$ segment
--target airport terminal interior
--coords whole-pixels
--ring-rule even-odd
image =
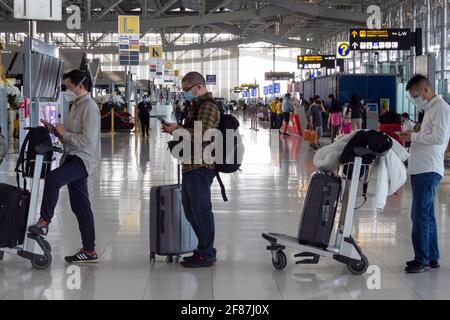
[[[210,0],[0,0],[0,300],[431,300],[450,299],[450,124],[430,115],[439,107],[448,121],[450,94],[449,0]],[[188,166],[172,155],[167,145],[172,139],[163,122],[187,125],[198,100],[200,88],[210,92],[215,100],[204,103],[221,109],[221,118],[232,117],[240,122],[238,136],[245,150],[239,170],[220,174],[229,200],[224,202],[219,182],[214,178],[211,191],[216,256],[213,262],[196,241],[205,235],[193,231],[184,215],[180,195],[186,196],[179,170]],[[29,204],[17,203],[17,214],[9,212],[11,190],[23,185],[22,168],[16,169],[29,127],[50,128],[53,151],[49,164],[57,172],[62,157],[76,144],[82,163],[94,156],[82,148],[96,135],[100,141],[99,158],[87,181],[95,225],[97,263],[68,263],[66,257],[75,254],[80,261],[92,252],[81,240],[76,201],[71,202],[68,188],[63,185],[47,235],[34,234],[28,229],[38,221],[51,170],[38,169],[42,159],[38,150],[24,162],[31,167],[27,182]],[[414,258],[418,239],[412,240],[413,197],[420,197],[411,184],[410,172],[419,159],[432,167],[441,180],[433,195],[440,269],[432,258],[409,273],[405,263]],[[342,162],[343,150],[361,131],[391,144],[380,153],[366,154],[354,147],[350,164]],[[84,118],[74,127],[76,109],[87,105],[80,92],[87,88],[91,112],[99,122]],[[312,188],[319,175],[327,182],[339,178],[339,192],[331,202],[333,187]],[[333,157],[339,148],[340,163],[331,170],[318,166],[321,160]],[[319,230],[326,233],[324,246],[302,238]],[[210,264],[198,268],[182,259],[196,252],[199,260]],[[423,139],[429,148],[419,150],[418,135],[426,135],[428,131],[442,135]],[[174,185],[170,207],[161,195],[164,186]],[[70,128],[81,128],[83,138],[68,139]],[[185,78],[194,71],[202,76],[204,82]],[[194,189],[191,203],[207,197]],[[306,220],[321,216],[305,230]],[[57,132],[61,125],[67,129],[63,136]],[[20,233],[17,239],[11,239],[14,229]],[[76,77],[72,70],[80,70],[81,80]],[[146,136],[144,122],[150,121]],[[408,86],[415,75],[418,82]],[[93,126],[97,133],[86,134]],[[427,153],[437,155],[427,161]],[[367,152],[370,141],[362,146]]]

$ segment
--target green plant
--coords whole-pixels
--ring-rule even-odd
[[[8,102],[10,106],[11,109],[14,110],[18,110],[18,100],[19,100],[17,96],[16,95],[8,94]]]

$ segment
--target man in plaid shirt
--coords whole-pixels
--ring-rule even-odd
[[[203,158],[203,151],[209,142],[202,142],[202,150],[197,150],[197,153],[193,152],[191,164],[183,163],[182,202],[186,217],[197,236],[198,240],[198,246],[193,255],[189,257],[185,257],[182,265],[187,268],[210,267],[216,260],[216,250],[214,246],[215,230],[214,215],[212,211],[211,194],[211,186],[216,174],[215,165],[207,164]],[[217,105],[212,98],[212,94],[207,91],[205,79],[199,72],[192,72],[185,75],[182,81],[182,86],[186,100],[192,102],[192,107],[189,113],[184,126],[180,126],[174,123],[163,125],[163,131],[172,135],[176,129],[184,129],[188,130],[195,145],[194,124],[196,122],[201,123],[202,135],[208,130],[218,128],[221,114]]]

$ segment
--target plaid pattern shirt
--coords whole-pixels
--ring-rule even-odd
[[[202,138],[205,131],[211,129],[218,128],[220,122],[220,118],[221,114],[217,105],[211,101],[207,101],[213,99],[211,92],[206,94],[197,98],[194,102],[185,122],[188,123],[192,123],[195,121],[200,121],[202,124]],[[202,155],[198,155],[199,158],[202,159],[202,164],[195,164],[194,160],[195,156],[193,155],[192,159],[191,164],[187,164],[183,163],[183,172],[187,172],[196,169],[204,167],[211,169],[215,169],[215,165],[209,165],[204,162],[203,155],[203,151],[210,142],[202,142]],[[194,142],[194,128],[185,127],[185,129],[189,131]],[[195,119],[196,112],[198,112],[197,118]]]

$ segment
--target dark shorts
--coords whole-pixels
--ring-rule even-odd
[[[283,121],[288,122],[290,121],[290,113],[288,112],[284,112],[283,115]]]

